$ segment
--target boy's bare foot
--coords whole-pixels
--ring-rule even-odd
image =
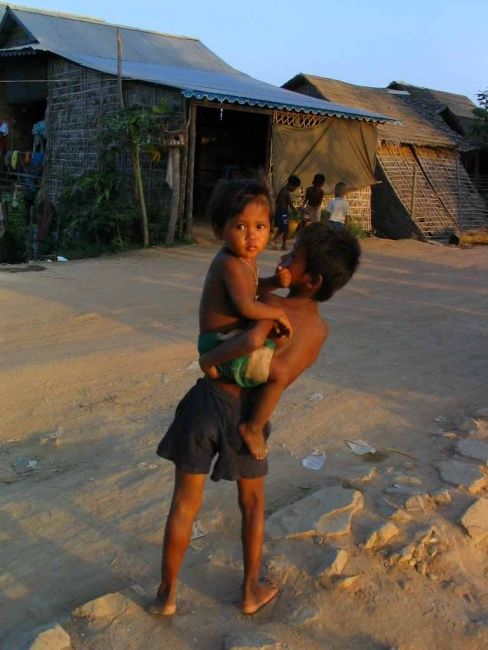
[[[278,593],[278,587],[271,583],[258,583],[251,587],[243,587],[242,608],[243,614],[250,615],[254,614],[274,599]]]
[[[259,460],[266,458],[268,452],[266,442],[262,430],[253,428],[247,423],[241,423],[239,426],[239,432],[253,457]]]
[[[165,587],[162,589],[159,587],[155,600],[146,606],[146,610],[148,613],[168,616],[176,614],[176,593]]]

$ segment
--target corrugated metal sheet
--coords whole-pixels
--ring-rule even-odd
[[[123,44],[123,58],[122,73],[125,78],[144,81],[180,89],[186,97],[192,97],[272,108],[289,109],[304,112],[377,122],[384,122],[392,119],[380,114],[304,96],[255,79],[231,67],[207,48],[197,39],[173,36],[124,27],[120,27]],[[117,26],[89,19],[15,8],[9,8],[1,26],[5,28],[10,15],[20,22],[35,39],[33,43],[15,48],[8,48],[8,42],[0,50],[0,54],[15,50],[35,50],[53,53],[83,66],[113,75],[117,75]]]

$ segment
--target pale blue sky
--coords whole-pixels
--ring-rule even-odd
[[[300,71],[362,85],[383,86],[394,80],[402,80],[414,84],[467,95],[475,101],[477,92],[488,88],[488,0],[415,0],[391,1],[339,0],[335,2],[320,0],[246,0],[242,2],[227,0],[146,0],[128,2],[108,0],[24,0],[20,5],[86,15],[117,23],[164,32],[198,37],[209,48],[231,65],[261,80],[280,85]]]

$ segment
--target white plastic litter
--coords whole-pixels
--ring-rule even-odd
[[[347,440],[345,441],[348,446],[353,453],[360,456],[368,454],[374,454],[376,451],[376,449],[364,441],[359,439],[358,440],[352,441]]]
[[[154,470],[158,468],[158,465],[153,463],[149,463],[142,461],[144,462],[139,462],[137,465],[137,467],[141,469],[145,469]]]
[[[321,469],[324,465],[326,458],[326,454],[321,452],[315,451],[313,453],[306,457],[302,460],[302,465],[307,468],[313,470],[317,471]]]
[[[192,533],[191,538],[192,540],[200,538],[205,536],[209,533],[208,532],[199,521],[197,521],[193,523],[192,529]]]
[[[15,462],[15,468],[16,472],[20,474],[30,472],[34,470],[38,466],[38,461],[36,460],[24,458],[18,458]]]
[[[317,392],[317,393],[312,394],[309,398],[309,401],[316,402],[316,401],[320,401],[324,398],[323,394]]]
[[[69,260],[63,256],[59,256],[58,254],[57,259],[57,261],[60,262],[66,262]]]

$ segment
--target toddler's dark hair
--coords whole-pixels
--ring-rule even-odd
[[[313,181],[312,180],[313,185],[321,185],[325,183],[325,175],[320,173],[314,176]]]
[[[269,185],[265,178],[258,178],[256,179],[239,179],[224,181],[220,181],[213,190],[207,209],[207,214],[214,229],[221,231],[227,221],[242,212],[249,203],[256,202],[261,202],[267,205],[269,209],[269,215],[270,221],[274,210],[274,203],[271,190]]]
[[[313,298],[320,302],[328,300],[337,291],[346,285],[358,267],[361,250],[357,238],[347,229],[337,231],[322,223],[313,223],[300,231],[297,241],[296,246],[305,250],[306,260],[306,271],[313,275],[322,277],[322,284]]]
[[[287,184],[297,188],[301,186],[301,179],[296,175],[291,175],[288,177]]]

